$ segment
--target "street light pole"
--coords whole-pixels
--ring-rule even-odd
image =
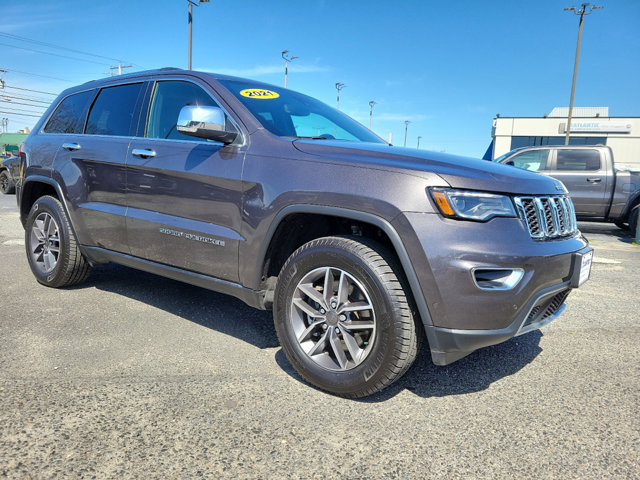
[[[335,85],[335,87],[337,91],[337,110],[339,110],[340,92],[346,85],[343,83],[337,82]]]
[[[287,88],[288,82],[288,63],[293,60],[299,58],[298,56],[293,56],[289,57],[285,55],[288,53],[288,50],[284,50],[281,52],[282,56],[282,57],[285,61],[285,85],[284,83],[285,88]]]
[[[370,108],[370,117],[369,128],[371,131],[372,127],[372,114],[373,106],[378,102],[372,101],[369,102]]]
[[[191,0],[187,0],[189,4],[188,11],[188,69],[191,70],[192,68],[192,23],[193,5],[198,6],[202,3],[208,3],[210,0],[197,0],[197,3]]]
[[[573,11],[575,14],[580,16],[578,38],[575,58],[571,92],[566,130],[565,145],[569,145],[570,132],[572,116],[575,88],[580,50],[584,16],[591,14],[594,10],[604,8],[601,6],[592,6],[587,12],[588,3],[583,3],[581,9],[576,9],[576,7],[565,7],[564,11]]]
[[[417,139],[417,147],[415,148],[419,149],[420,141],[422,137],[420,136],[418,136]]]
[[[409,123],[412,123],[408,120],[407,120],[403,123],[405,123],[405,128],[404,145],[402,146],[406,147],[407,141],[407,135],[408,127]]]

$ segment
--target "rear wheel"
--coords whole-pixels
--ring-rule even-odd
[[[281,270],[276,288],[274,307],[274,320],[279,339],[287,358],[302,377],[319,388],[344,397],[361,397],[377,392],[397,380],[412,364],[417,354],[419,334],[414,323],[414,317],[400,280],[400,272],[393,256],[381,246],[365,239],[345,237],[325,237],[307,243],[294,252]]]
[[[84,281],[91,271],[90,265],[82,255],[78,247],[61,203],[55,197],[45,196],[38,199],[34,204],[27,218],[25,234],[25,246],[30,267],[38,282],[50,287],[64,287],[73,285]]]
[[[11,194],[15,192],[15,184],[11,176],[7,170],[2,170],[0,173],[0,191],[4,194]]]

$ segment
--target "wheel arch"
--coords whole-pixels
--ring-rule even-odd
[[[318,205],[299,204],[287,206],[277,213],[270,225],[261,248],[258,258],[262,268],[257,271],[257,283],[264,282],[265,278],[265,268],[272,252],[278,229],[288,221],[292,216],[301,215],[313,215],[331,219],[351,221],[359,224],[372,226],[383,232],[389,241],[389,246],[398,259],[410,289],[424,327],[433,325],[430,313],[416,273],[414,269],[407,251],[398,233],[391,223],[383,218],[371,213],[353,210],[341,207],[326,206]],[[267,300],[268,292],[265,299]]]
[[[69,210],[60,186],[56,181],[49,177],[34,175],[25,179],[21,187],[20,204],[19,203],[20,213],[20,220],[25,227],[27,217],[34,203],[42,196],[50,195],[58,199],[62,205],[72,231],[75,237],[78,238],[71,218]]]

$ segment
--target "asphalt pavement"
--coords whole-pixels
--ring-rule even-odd
[[[55,478],[370,479],[374,478],[557,479],[638,479],[640,473],[640,247],[631,244],[632,238],[610,224],[580,224],[595,249],[591,280],[568,296],[566,313],[543,329],[479,351],[447,367],[434,367],[426,349],[403,379],[374,397],[355,401],[334,397],[308,386],[289,365],[277,341],[270,314],[251,309],[236,299],[116,265],[99,266],[84,285],[59,291],[39,285],[29,270],[24,251],[24,235],[12,194],[0,197],[0,478],[40,479]]]

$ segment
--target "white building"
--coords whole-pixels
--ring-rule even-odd
[[[604,144],[612,148],[616,165],[640,168],[640,117],[609,117],[608,107],[573,107],[570,137],[570,145],[589,145]],[[564,145],[568,112],[567,107],[556,107],[550,114],[543,117],[502,117],[498,115],[493,121],[492,138],[492,151],[487,153],[486,158],[490,153],[492,159],[518,147],[548,145]]]

